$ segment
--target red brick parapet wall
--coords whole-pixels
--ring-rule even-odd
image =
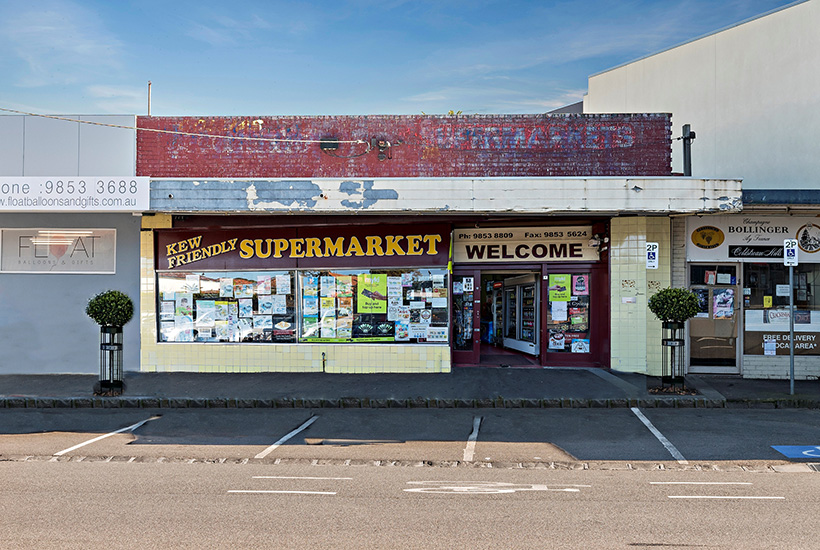
[[[365,144],[340,143],[335,150],[323,151],[318,143],[255,141],[139,131],[137,135],[137,175],[158,178],[246,178],[467,177],[671,176],[671,124],[669,114],[613,114],[605,115],[316,116],[250,117],[138,117],[138,127],[217,136],[277,138],[292,140],[334,139],[341,142],[361,140],[370,143],[373,138],[389,143],[380,160],[378,147],[368,150]]]

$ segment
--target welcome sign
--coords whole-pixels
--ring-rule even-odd
[[[524,227],[473,229],[454,229],[453,244],[454,263],[493,263],[510,262],[527,263],[582,261],[599,261],[598,249],[588,245],[593,233],[591,226],[536,226]]]

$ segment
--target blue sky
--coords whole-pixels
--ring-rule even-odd
[[[440,114],[452,110],[467,113],[541,113],[581,99],[589,75],[786,5],[791,0],[591,0],[587,1],[445,0],[229,1],[121,0],[0,0],[0,74],[4,75],[0,107],[40,113],[65,114],[146,114],[148,80],[153,81],[152,110],[153,115],[265,115]]]

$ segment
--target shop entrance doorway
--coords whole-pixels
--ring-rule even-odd
[[[699,313],[689,321],[689,373],[734,374],[740,373],[738,357],[738,328],[740,316],[740,285],[737,265],[705,264],[691,264],[689,270],[690,289],[697,295],[699,302]]]
[[[458,269],[453,274],[453,362],[459,365],[502,366],[515,367],[540,366],[540,272],[521,270],[513,271]]]

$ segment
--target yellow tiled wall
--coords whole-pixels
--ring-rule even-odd
[[[671,229],[669,217],[624,217],[612,219],[610,241],[611,309],[611,368],[622,371],[643,373],[655,376],[661,375],[662,359],[662,333],[661,324],[647,308],[647,299],[660,289],[670,286],[671,274]],[[655,270],[646,269],[646,241],[660,243],[659,268]]]
[[[267,344],[239,343],[228,344],[210,343],[158,343],[157,334],[154,260],[153,256],[154,244],[153,231],[141,231],[141,242],[141,370],[147,372],[169,372],[173,371],[238,373],[245,372],[317,372],[340,373],[441,373],[451,371],[450,350],[449,345],[377,344]],[[169,215],[143,216],[143,229],[171,227]]]

